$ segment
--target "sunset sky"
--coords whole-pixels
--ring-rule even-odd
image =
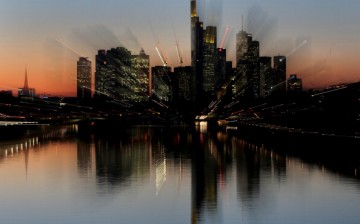
[[[186,65],[190,65],[190,0],[60,0],[0,0],[0,89],[14,90],[23,86],[25,70],[27,66],[30,88],[36,88],[38,94],[45,94],[75,96],[76,90],[76,62],[79,56],[89,57],[93,64],[98,49],[109,49],[113,47],[123,46],[137,54],[142,47],[151,59],[151,66],[160,65],[160,60],[156,53],[155,46],[159,43],[171,66],[178,66],[176,50],[176,40],[178,41]],[[244,15],[244,29],[254,35],[254,39],[260,42],[262,56],[286,55],[288,63],[288,75],[295,73],[303,80],[305,88],[322,87],[333,84],[360,81],[360,25],[360,1],[356,0],[274,0],[270,1],[244,0],[198,0],[200,15],[205,25],[218,25],[218,42],[219,44],[226,26],[230,26],[230,32],[225,44],[228,59],[233,61],[235,53],[235,35],[241,28],[241,16]]]

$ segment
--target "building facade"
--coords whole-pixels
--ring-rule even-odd
[[[148,83],[149,83],[148,79],[149,73],[147,70],[149,66],[149,56],[142,50],[139,55],[131,55],[130,51],[123,47],[118,47],[106,51],[104,50],[99,50],[96,56],[95,88],[96,92],[96,97],[106,97],[126,101],[138,102],[147,100],[149,96]]]
[[[133,70],[133,75],[138,81],[138,85],[136,89],[135,90],[136,93],[141,93],[148,92],[149,95],[151,95],[151,89],[149,85],[150,75],[150,59],[149,54],[148,56],[142,48],[140,52],[138,55],[132,55],[132,60],[131,62]]]
[[[173,79],[171,71],[171,68],[167,66],[154,66],[156,67],[152,67],[151,71],[152,77],[152,96],[157,98],[162,101],[167,102],[169,102],[173,100]]]
[[[286,57],[284,56],[278,55],[280,56],[274,56],[274,67],[273,65],[274,71],[275,82],[274,85],[272,87],[272,92],[276,92],[281,94],[286,92]]]
[[[259,62],[260,82],[261,89],[260,90],[260,96],[261,98],[265,97],[269,95],[271,90],[271,86],[273,86],[274,82],[274,78],[272,70],[272,59],[273,58],[264,56],[259,58]]]
[[[292,74],[287,81],[287,91],[290,92],[301,92],[303,89],[302,84],[302,80],[298,78],[296,74]]]
[[[200,95],[203,88],[203,82],[202,78],[203,72],[203,47],[204,43],[203,38],[204,40],[203,22],[201,22],[197,12],[197,0],[191,0],[190,17],[191,15],[191,65],[192,69],[191,82],[191,87],[192,101],[198,100]]]
[[[190,66],[187,66],[183,67],[175,67],[174,70],[174,76],[176,77],[178,90],[177,93],[178,93],[177,96],[178,100],[183,101],[191,101],[191,68]]]
[[[245,54],[247,54],[248,53],[249,45],[252,40],[252,36],[243,30],[241,30],[236,36],[236,67],[240,66],[239,65],[240,60],[244,60]]]
[[[82,100],[91,98],[91,61],[87,60],[89,59],[85,57],[80,57],[78,61],[77,62],[77,98]]]
[[[259,57],[260,43],[252,40],[252,35],[247,33],[242,30],[237,35],[236,45],[237,47],[236,51],[237,69],[237,73],[233,87],[233,94],[237,97],[244,97],[250,99],[257,99],[261,97],[262,93],[261,88],[262,90],[262,83],[260,73]]]
[[[217,56],[216,54],[217,46],[216,48],[217,44],[216,38],[217,38],[216,32],[216,27],[212,26],[208,26],[204,32],[203,58],[203,64],[202,69],[203,67],[202,76],[202,91],[208,96],[213,95],[215,90],[215,85],[217,80],[216,73]]]

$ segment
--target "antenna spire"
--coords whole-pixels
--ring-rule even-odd
[[[243,32],[244,23],[243,25],[244,22],[243,15],[241,16],[242,24],[241,32],[242,30]]]
[[[28,84],[27,71],[27,66],[25,69],[25,79],[24,86],[24,90],[28,90],[29,88]]]

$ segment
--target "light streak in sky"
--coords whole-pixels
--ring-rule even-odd
[[[312,97],[325,94],[337,91],[342,90],[347,88],[349,87],[346,86],[338,88],[331,90],[320,93],[314,94],[313,93]]]
[[[162,52],[160,47],[160,43],[159,42],[155,48],[163,64],[163,66],[167,66],[167,61],[163,54],[163,52]]]
[[[179,63],[182,68],[183,61],[183,58],[182,53],[180,49],[179,42],[177,38],[177,36],[175,32],[174,26],[171,27],[173,27],[173,31],[176,44],[176,50],[178,58]]]
[[[81,54],[67,44],[60,40],[56,38],[55,37],[55,41],[56,41],[66,48],[74,53],[78,56],[80,57],[83,55]]]
[[[305,40],[303,41],[297,46],[289,52],[286,56],[287,57],[291,56],[293,54],[298,50],[308,43],[308,42],[309,41]]]
[[[181,67],[183,63],[183,58],[180,50],[179,47],[178,41],[176,41],[176,48],[178,56],[178,59],[179,61]]]
[[[230,30],[230,28],[227,24],[224,35],[221,41],[221,43],[219,48],[223,49],[223,48],[225,44],[225,42],[227,38],[227,36]]]

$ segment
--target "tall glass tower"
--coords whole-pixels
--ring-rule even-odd
[[[91,97],[91,61],[87,60],[89,59],[85,57],[80,57],[78,61],[77,62],[77,95],[78,99],[90,99]]]
[[[202,77],[203,69],[203,43],[204,38],[203,23],[201,22],[197,12],[197,4],[196,0],[191,0],[191,7],[190,11],[191,21],[191,65],[192,69],[191,80],[191,86],[192,100],[194,101],[199,98],[199,95],[203,87],[202,85],[203,83]]]
[[[273,85],[273,91],[287,92],[286,91],[286,56],[278,55],[280,56],[274,56],[274,67],[276,83],[274,87]]]
[[[216,61],[217,58],[215,53],[216,53],[217,48],[216,33],[216,27],[212,26],[207,26],[206,29],[204,33],[203,54],[203,58],[202,85],[202,89],[206,94],[207,95],[211,95],[215,93],[216,76],[215,72],[216,68],[215,65],[217,64]]]

